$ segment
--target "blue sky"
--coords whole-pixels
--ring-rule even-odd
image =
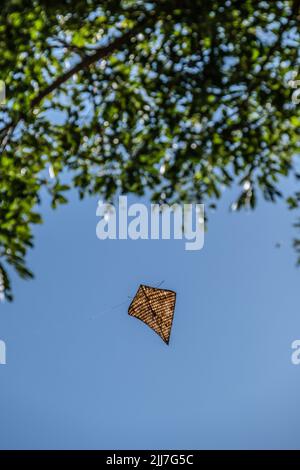
[[[95,236],[97,199],[91,198],[79,202],[76,194],[72,195],[70,204],[53,211],[43,204],[44,225],[35,230],[35,247],[29,255],[29,263],[36,275],[35,281],[25,282],[14,277],[15,303],[0,305],[0,336],[7,344],[7,365],[0,367],[0,449],[77,449],[155,449],[300,448],[299,426],[300,414],[300,368],[291,364],[291,342],[300,338],[299,270],[295,266],[295,254],[290,246],[294,231],[292,227],[295,214],[288,212],[284,206],[261,203],[254,213],[229,213],[228,207],[233,198],[233,193],[226,193],[219,209],[210,216],[204,249],[198,252],[184,251],[184,241],[100,241]],[[163,287],[177,291],[177,303],[169,348],[150,328],[126,314],[128,306],[139,284],[157,285],[163,280]],[[281,249],[274,247],[278,241],[282,242]]]

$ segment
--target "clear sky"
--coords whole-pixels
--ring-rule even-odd
[[[35,281],[25,282],[13,277],[15,303],[0,305],[0,338],[7,343],[7,365],[0,365],[0,449],[76,448],[127,449],[300,448],[300,367],[291,364],[291,342],[300,338],[299,270],[295,267],[295,254],[291,247],[294,215],[281,206],[261,203],[255,213],[229,213],[228,206],[234,195],[227,193],[217,212],[211,214],[204,249],[198,252],[185,252],[183,241],[100,241],[95,236],[97,199],[92,198],[79,202],[77,196],[72,196],[70,204],[53,211],[44,205],[45,224],[35,230],[35,248],[30,252],[29,263],[36,275]],[[128,305],[139,284],[157,285],[163,280],[163,287],[177,291],[177,303],[169,348],[149,327],[127,315]],[[281,248],[274,248],[278,241],[282,242]]]

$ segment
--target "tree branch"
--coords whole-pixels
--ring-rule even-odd
[[[132,29],[106,46],[98,48],[93,53],[82,58],[82,60],[70,69],[57,78],[50,84],[43,89],[39,93],[30,103],[29,110],[33,109],[40,104],[43,99],[57,89],[76,73],[88,68],[93,64],[102,59],[111,55],[114,51],[118,50],[127,43],[142,30],[143,30],[145,26],[150,24],[155,21],[157,16],[155,11],[151,11],[149,15],[140,20]],[[2,154],[8,142],[19,122],[25,119],[26,115],[20,114],[16,121],[8,123],[0,132],[1,137],[2,135],[2,141],[0,149]]]
[[[82,70],[86,69],[96,62],[108,56],[113,52],[120,49],[124,45],[142,29],[148,23],[149,19],[155,17],[152,14],[150,18],[146,16],[140,21],[129,31],[121,37],[116,39],[111,43],[107,46],[96,49],[94,53],[90,55],[86,55],[81,61],[69,70],[67,71],[55,80],[37,95],[31,102],[30,107],[31,109],[38,105],[45,97],[58,88],[70,78],[74,75]]]

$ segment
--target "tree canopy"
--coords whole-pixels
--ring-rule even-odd
[[[53,207],[67,202],[66,193],[72,187],[78,188],[80,198],[87,194],[98,194],[110,201],[118,193],[150,194],[155,201],[199,201],[215,206],[223,188],[237,183],[242,189],[235,208],[255,207],[258,194],[262,194],[267,200],[274,201],[281,197],[280,178],[293,174],[298,177],[294,157],[299,150],[299,107],[292,99],[293,89],[288,85],[293,73],[299,70],[299,1],[209,0],[123,0],[119,1],[69,0],[2,0],[0,15],[0,78],[6,83],[6,101],[0,109],[0,294],[12,299],[11,287],[6,268],[10,265],[24,278],[33,276],[26,265],[26,251],[32,244],[32,225],[42,221],[38,210],[42,188],[50,193]],[[298,208],[300,192],[286,197],[289,208]]]

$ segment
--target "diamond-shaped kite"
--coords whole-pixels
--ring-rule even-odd
[[[144,322],[158,334],[166,344],[169,344],[170,336],[174,313],[176,298],[176,294],[174,291],[152,287],[144,285],[140,285],[137,292],[128,309],[128,314],[137,318]]]

